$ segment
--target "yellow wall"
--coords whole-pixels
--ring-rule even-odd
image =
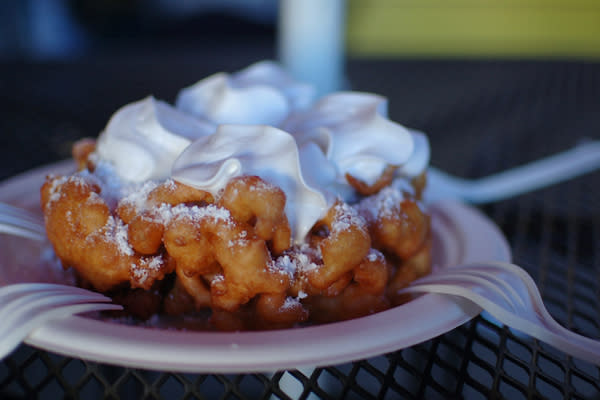
[[[600,59],[600,0],[354,0],[348,0],[347,50],[350,55],[361,56],[426,56],[461,57],[465,56],[484,57],[538,57],[587,58]]]

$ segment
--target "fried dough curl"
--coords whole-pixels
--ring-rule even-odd
[[[116,210],[125,222],[129,221],[129,235],[133,240],[132,245],[138,252],[155,252],[161,245],[174,260],[177,283],[193,298],[195,309],[210,308],[233,312],[259,294],[279,295],[285,292],[289,284],[289,276],[272,268],[273,262],[267,240],[282,251],[290,245],[290,229],[284,211],[285,197],[282,191],[254,176],[245,176],[231,180],[216,203],[210,194],[172,181],[167,181],[149,192],[144,208],[140,209],[125,201]],[[258,204],[268,204],[272,207],[255,208],[247,212],[245,203],[248,197],[243,195],[249,192],[256,193],[260,198],[254,198]],[[145,241],[138,243],[136,238],[151,238]]]
[[[81,277],[99,291],[106,292],[123,284],[129,284],[133,287],[150,288],[155,279],[163,279],[165,275],[171,272],[171,268],[160,253],[147,257],[134,251],[128,243],[126,227],[120,219],[112,215],[107,204],[100,195],[100,187],[80,176],[75,175],[70,177],[49,177],[41,188],[41,203],[44,214],[47,235],[63,265],[74,268]]]
[[[41,190],[41,201],[45,216],[48,236],[64,266],[75,268],[84,283],[99,291],[109,293],[123,287],[150,289],[154,283],[172,272],[176,275],[173,295],[183,289],[193,301],[193,309],[209,308],[233,313],[256,297],[253,303],[255,311],[263,321],[290,324],[305,320],[307,316],[306,310],[298,304],[291,307],[286,293],[290,285],[290,274],[276,268],[269,246],[284,251],[290,246],[290,229],[284,212],[285,196],[280,190],[256,177],[250,176],[232,180],[216,204],[211,194],[168,180],[157,185],[141,201],[124,198],[112,213],[101,195],[101,187],[80,174],[65,178],[48,178]],[[254,191],[261,197],[254,199],[272,207],[256,208],[245,214],[245,204],[239,204],[245,197],[232,194]],[[230,207],[237,218],[226,208],[225,204]],[[176,310],[171,301],[169,310]]]
[[[64,266],[74,268],[84,283],[101,292],[110,294],[146,319],[155,312],[176,315],[212,310],[211,323],[219,330],[234,330],[284,328],[307,322],[328,322],[359,317],[383,310],[408,300],[396,293],[411,281],[429,272],[431,264],[431,241],[430,222],[413,195],[402,195],[388,186],[364,189],[373,192],[353,207],[338,200],[314,227],[303,246],[291,245],[291,230],[284,210],[286,198],[281,190],[256,176],[243,176],[232,179],[218,196],[171,180],[148,184],[134,196],[127,196],[111,207],[103,197],[102,185],[85,173],[66,177],[49,177],[41,188],[41,202],[45,217],[48,237]],[[95,168],[85,158],[90,151],[89,143],[79,149],[82,170]],[[141,291],[152,292],[152,296],[144,296]]]

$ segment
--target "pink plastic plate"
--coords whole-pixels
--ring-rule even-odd
[[[482,311],[473,305],[451,301],[442,296],[427,294],[401,306],[370,316],[349,321],[302,328],[261,332],[199,332],[126,325],[78,316],[74,316],[48,323],[32,332],[25,341],[32,346],[73,357],[117,365],[147,369],[202,373],[264,372],[305,367],[331,365],[374,356],[412,346],[447,332],[466,322]],[[450,202],[430,206],[434,236],[434,268],[443,268],[450,265],[478,261],[511,261],[510,249],[503,235],[491,221],[475,209],[460,203]],[[42,254],[44,246],[29,240],[2,235],[0,242],[0,284],[28,281],[64,281],[70,279],[68,275],[39,261],[48,255]],[[0,184],[0,201],[6,202],[36,210],[39,206],[39,188],[46,175],[66,173],[73,170],[72,162],[63,162],[43,167],[15,177]]]

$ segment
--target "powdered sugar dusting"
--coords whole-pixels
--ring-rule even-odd
[[[98,193],[94,192],[90,192],[90,193],[87,199],[86,200],[86,204],[92,205],[93,204],[105,204],[104,201]]]
[[[254,184],[249,187],[250,191],[256,191],[263,192],[270,191],[276,188],[276,186],[262,179],[257,181]]]
[[[166,188],[171,191],[175,191],[177,187],[175,182],[173,179],[169,178],[165,180],[162,185]]]
[[[331,226],[332,233],[341,232],[348,229],[352,226],[358,226],[364,228],[366,227],[366,223],[364,219],[360,216],[354,208],[345,203],[339,203],[334,206],[335,214],[334,220]]]
[[[124,255],[129,256],[134,256],[134,251],[129,243],[128,238],[128,232],[127,225],[124,224],[123,221],[118,218],[112,217],[114,216],[109,216],[107,222],[103,228],[103,239],[109,242],[114,242],[117,246],[119,252]]]
[[[232,217],[229,211],[225,208],[216,206],[212,204],[204,206],[188,206],[184,204],[179,204],[174,206],[164,203],[154,209],[152,214],[156,221],[164,225],[168,225],[171,220],[176,219],[189,219],[198,222],[207,218],[227,224],[233,223]],[[240,239],[245,239],[245,234],[240,235]]]
[[[186,218],[195,221],[200,221],[207,218],[226,223],[232,223],[232,217],[229,211],[225,208],[216,206],[212,204],[203,207],[195,206],[190,207],[180,203],[179,205],[175,206],[170,209],[171,214],[171,218]]]
[[[117,174],[113,165],[108,162],[102,160],[98,160],[93,171],[83,170],[76,175],[99,186],[101,190],[100,193],[102,197],[109,206],[109,207],[114,208],[120,199],[124,198],[131,193],[137,193],[139,186],[139,184],[127,182],[123,181]]]
[[[296,265],[288,255],[286,255],[279,257],[275,262],[275,267],[280,270],[285,272],[286,273],[290,276],[294,275],[297,269]]]
[[[225,277],[224,275],[219,273],[214,275],[213,276],[210,283],[212,285],[210,286],[222,283],[225,281]]]
[[[308,294],[305,292],[301,290],[300,290],[297,295],[297,299],[300,300],[304,299],[304,298],[308,297]]]
[[[59,200],[61,196],[61,192],[57,189],[62,185],[67,182],[68,177],[61,177],[59,178],[55,178],[53,179],[49,189],[49,193],[50,193],[48,205],[49,205]]]
[[[295,298],[288,296],[285,300],[283,304],[280,308],[281,311],[289,310],[301,306],[301,304],[299,300]]]
[[[380,261],[385,262],[385,256],[379,251],[375,249],[371,248],[366,258],[370,262],[375,262]]]
[[[102,191],[106,196],[117,199],[123,196],[126,184],[119,178],[113,165],[107,162],[99,160],[96,164],[93,175],[97,177],[101,183]]]
[[[145,209],[148,198],[149,193],[153,190],[158,186],[156,182],[152,181],[148,181],[140,186],[137,190],[133,191],[121,200],[121,204],[133,206],[137,213],[139,213]]]
[[[360,214],[363,215],[369,219],[375,220],[384,217],[392,217],[398,213],[400,203],[404,200],[404,196],[402,192],[399,188],[390,186],[384,188],[375,195],[363,199],[357,206]]]
[[[238,235],[238,237],[234,240],[229,240],[228,243],[228,247],[230,248],[244,246],[248,244],[247,235],[247,231],[241,231]]]
[[[159,272],[163,265],[163,260],[161,256],[157,256],[153,257],[149,257],[140,259],[139,264],[133,263],[131,265],[131,273],[133,278],[139,285],[143,285],[149,278],[155,275]]]
[[[316,261],[321,259],[321,257],[317,249],[310,248],[308,244],[304,244],[296,248],[279,257],[275,260],[275,265],[279,270],[284,271],[291,277],[297,274],[318,268],[320,268]]]

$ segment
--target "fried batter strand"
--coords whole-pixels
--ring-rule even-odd
[[[311,319],[321,322],[328,322],[351,319],[367,315],[387,309],[390,305],[386,292],[390,269],[383,254],[376,250],[372,249],[359,265],[353,269],[351,280],[342,291],[334,295],[326,293],[308,298],[305,303],[310,311]]]
[[[168,179],[161,182],[148,182],[132,191],[111,208],[103,196],[101,184],[88,171],[68,177],[49,177],[41,188],[41,200],[48,237],[64,266],[74,268],[82,282],[122,303],[137,317],[146,318],[158,312],[177,316],[211,309],[210,321],[217,329],[229,330],[285,328],[308,322],[329,322],[365,316],[408,301],[397,292],[415,279],[431,271],[431,239],[430,222],[415,198],[389,186],[395,169],[389,167],[376,184],[367,186],[348,177],[359,193],[366,197],[353,207],[338,199],[314,226],[305,244],[291,246],[291,231],[285,211],[286,197],[283,191],[256,176],[242,176],[231,179],[218,196]],[[93,147],[93,142],[82,142],[74,150],[83,169]],[[420,178],[413,184],[421,186],[425,180]]]
[[[90,165],[89,161],[89,157],[94,151],[96,147],[96,140],[92,138],[83,138],[74,143],[72,150],[72,155],[77,165],[77,170],[83,170]]]
[[[233,312],[259,293],[275,293],[285,291],[289,285],[289,279],[287,275],[270,267],[273,263],[265,241],[253,235],[247,225],[234,220],[227,209],[211,205],[201,208],[196,207],[175,215],[166,227],[164,241],[167,250],[176,261],[178,270],[181,269],[185,275],[192,276],[213,272],[216,263],[222,271],[222,279],[213,279],[211,283],[211,292],[212,306]]]
[[[373,184],[369,184],[359,179],[348,173],[346,175],[346,179],[351,186],[361,195],[365,196],[369,196],[378,193],[382,189],[389,186],[392,183],[397,166],[388,165],[384,170],[379,178]]]
[[[367,221],[374,248],[378,249],[385,253],[390,253],[403,260],[410,258],[422,247],[429,234],[430,226],[430,219],[420,208],[416,201],[395,189],[391,188],[386,188],[376,195],[365,199],[358,206],[359,212]]]
[[[323,261],[322,267],[308,272],[308,279],[311,285],[319,289],[325,289],[359,264],[368,253],[371,246],[371,240],[364,219],[359,216],[354,209],[343,203],[338,202],[331,208],[323,219],[317,223],[317,227],[324,226],[327,230],[327,236],[317,242]]]
[[[266,182],[257,176],[240,176],[232,179],[226,186],[218,204],[229,210],[233,218],[241,222],[252,225],[257,236],[266,241],[271,241],[273,254],[278,255],[291,246],[291,232],[285,211],[286,196],[282,190]]]
[[[49,177],[41,188],[41,202],[45,217],[47,235],[54,248],[55,252],[65,267],[72,267],[97,290],[105,292],[124,283],[129,283],[134,287],[149,288],[155,279],[161,279],[169,272],[169,267],[160,256],[149,259],[135,253],[127,240],[127,231],[121,220],[112,216],[107,205],[100,195],[100,187],[79,176],[72,176],[67,178]]]

